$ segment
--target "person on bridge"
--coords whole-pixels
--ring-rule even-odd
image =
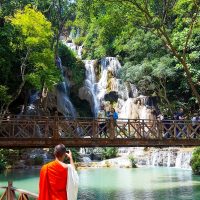
[[[66,154],[66,149],[64,145],[60,144],[56,146],[54,150],[55,160],[43,166],[40,172],[39,191],[39,196],[38,200],[77,200],[78,186],[78,175],[75,169],[71,151],[67,152]],[[66,157],[70,160],[70,164],[65,164],[64,161]]]
[[[104,134],[106,138],[107,131],[106,116],[106,112],[104,108],[104,105],[101,105],[101,108],[98,112],[98,120],[99,126],[98,124],[99,128],[99,133],[101,138],[103,134]]]
[[[112,106],[111,111],[108,112],[107,115],[110,119],[111,117],[116,123],[116,121],[118,118],[118,114]]]

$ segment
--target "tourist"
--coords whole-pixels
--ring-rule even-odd
[[[107,113],[107,117],[111,119],[112,118],[115,122],[118,118],[118,113],[114,110],[116,109],[112,108],[110,109],[112,110]]]
[[[185,119],[184,112],[183,108],[180,108],[178,112],[177,111],[175,118],[176,116],[176,120],[184,120]]]
[[[104,108],[104,105],[101,105],[101,107],[99,111],[98,112],[98,123],[100,138],[103,133],[104,133],[105,137],[106,137],[107,132],[106,117],[106,112]]]
[[[110,137],[115,137],[115,132],[116,132],[115,128],[117,124],[116,125],[116,121],[118,118],[118,114],[113,107],[112,107],[110,111],[107,112],[107,116],[109,121],[109,129]]]
[[[199,126],[200,118],[198,115],[198,113],[194,113],[194,115],[191,120],[192,122],[192,127],[194,131],[193,130],[193,134],[192,132],[194,138],[198,137],[197,136],[198,133],[199,135],[200,130]]]
[[[176,136],[177,138],[181,138],[183,133],[186,134],[186,129],[184,128],[184,124],[183,120],[187,118],[184,116],[184,112],[183,108],[180,108],[178,112],[176,113],[175,118],[177,121],[178,119],[178,124],[179,128],[176,128]]]
[[[77,198],[78,186],[78,176],[74,165],[71,151],[70,150],[67,154],[65,146],[62,144],[60,144],[56,146],[54,150],[55,160],[43,166],[40,172],[39,191],[39,196],[38,200],[76,200]],[[70,163],[71,164],[65,164],[64,162],[65,158],[69,159]]]

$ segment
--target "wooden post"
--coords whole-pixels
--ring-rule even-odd
[[[97,138],[98,128],[98,121],[95,119],[93,119],[92,124],[92,138]]]
[[[7,193],[7,200],[14,200],[12,193],[12,188],[11,190],[12,186],[13,186],[11,181],[8,182]]]
[[[49,121],[48,117],[45,117],[45,125],[43,126],[45,126],[44,130],[44,134],[43,137],[48,138],[49,132]]]
[[[160,121],[156,120],[158,133],[158,139],[162,139],[163,135],[162,137],[163,131],[163,127],[164,129],[162,122],[163,121]]]
[[[142,129],[141,128],[142,133],[141,135],[142,135],[144,139],[145,137],[145,133],[144,122],[145,124],[144,119],[142,119],[142,125],[141,123]]]
[[[131,135],[130,124],[130,119],[128,119],[128,133],[129,139]]]
[[[110,126],[109,127],[110,139],[114,139],[115,137],[115,132],[114,119],[112,118],[110,118]]]
[[[59,137],[59,131],[58,124],[59,120],[58,116],[58,112],[57,111],[55,112],[54,123],[53,136],[54,139],[58,139]]]
[[[191,124],[188,123],[187,125],[187,122],[185,123],[187,128],[186,129],[186,137],[187,139],[191,139],[192,137],[192,133],[191,128],[192,130]]]
[[[174,138],[178,137],[176,135],[176,121],[173,121],[174,127],[174,133],[173,138]]]

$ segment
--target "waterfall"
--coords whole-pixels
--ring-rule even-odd
[[[121,66],[119,62],[116,58],[112,57],[105,57],[107,58],[102,58],[100,64],[100,77],[99,81],[96,80],[95,69],[95,65],[96,61],[94,60],[86,60],[84,61],[86,70],[86,77],[84,87],[80,90],[81,95],[79,93],[79,96],[83,96],[90,103],[91,107],[94,117],[97,117],[97,114],[101,104],[105,101],[105,95],[108,94],[108,87],[112,88],[112,91],[116,90],[116,91],[120,90],[118,88],[118,79],[116,78],[118,75],[119,70]],[[110,72],[113,76],[113,80],[112,85],[109,86],[108,82],[109,74]]]
[[[168,151],[167,163],[167,167],[170,167],[171,165],[171,153],[172,152]]]
[[[95,60],[85,60],[84,62],[85,64],[86,72],[85,87],[87,88],[91,95],[92,101],[92,110],[94,117],[97,117],[98,112],[99,108],[99,102],[96,96],[96,88],[97,88],[95,72],[94,65]]]
[[[60,83],[56,86],[57,102],[57,107],[58,111],[64,115],[65,117],[69,117],[75,118],[76,116],[76,111],[72,103],[69,98],[69,80],[68,82],[67,77],[64,76],[62,64],[61,59],[58,57],[56,61],[57,66],[60,70],[63,77],[64,81]]]
[[[148,98],[144,96],[138,96],[138,91],[135,85],[130,83],[125,82],[119,78],[119,74],[121,67],[119,60],[115,57],[105,57],[100,60],[100,64],[94,64],[97,62],[93,60],[84,60],[85,65],[86,73],[85,83],[83,87],[79,89],[79,97],[83,100],[87,100],[90,104],[91,109],[94,117],[96,117],[99,110],[101,104],[108,105],[105,110],[108,110],[110,106],[106,101],[112,102],[116,102],[115,107],[120,119],[121,118],[152,119],[153,117],[150,109],[146,107]],[[83,46],[78,46],[71,42],[67,42],[63,39],[63,43],[67,46],[73,51],[77,54],[77,57],[81,58],[82,50]],[[98,80],[97,79],[95,73],[96,70],[95,67],[98,66],[100,70]],[[142,104],[143,105],[137,105],[133,102],[139,98]],[[149,99],[149,105],[151,102]]]
[[[185,149],[174,147],[158,149],[156,148],[151,148],[145,149],[142,147],[128,147],[124,148],[119,148],[118,152],[119,156],[124,157],[134,157],[135,160],[138,166],[157,167],[173,167],[185,169],[191,169],[190,165],[190,161],[192,156],[192,153],[193,149]]]
[[[178,153],[178,154],[176,158],[176,160],[175,167],[180,168],[181,168],[182,161],[182,157],[183,153],[182,152]]]
[[[154,166],[158,166],[158,159],[159,153],[157,152],[153,152],[152,157],[151,155],[152,159],[151,165]]]
[[[190,168],[190,162],[192,155],[192,153],[190,152],[178,152],[177,155],[175,165],[176,168],[183,168],[187,169]]]
[[[78,46],[73,43],[69,42],[67,42],[63,41],[63,45],[64,43],[68,48],[69,46],[69,50],[70,49],[74,52],[76,53],[77,57],[81,59],[82,57],[82,50],[83,46]]]

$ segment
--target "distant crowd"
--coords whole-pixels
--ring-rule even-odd
[[[185,115],[183,107],[182,109],[181,107],[178,111],[173,114],[173,117],[169,117],[166,115],[161,115],[161,113],[158,117],[159,121],[160,119],[164,125],[165,132],[163,137],[170,138],[170,134],[169,131],[168,131],[170,127],[172,122],[171,120],[178,120],[178,126],[176,129],[176,136],[177,138],[181,138],[183,135],[184,133],[187,137],[187,132],[186,127],[183,120],[187,120],[187,123],[190,119],[191,120],[192,124],[193,138],[196,138],[200,133],[200,125],[199,127],[200,119],[200,114],[198,113],[194,113],[192,117],[190,118],[189,117]]]

